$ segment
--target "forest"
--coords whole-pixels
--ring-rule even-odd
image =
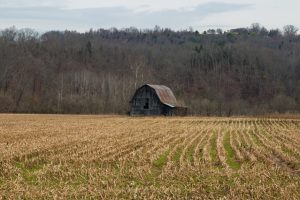
[[[121,29],[116,28],[92,30],[83,33],[72,31],[50,31],[41,33],[29,28],[21,29],[12,27],[0,30],[0,112],[7,113],[58,113],[91,114],[127,114],[129,110],[129,102],[136,89],[146,83],[166,85],[172,89],[180,104],[187,106],[190,115],[220,116],[243,115],[260,115],[274,113],[299,113],[300,109],[300,37],[297,33],[298,29],[291,25],[285,26],[282,30],[276,29],[268,30],[257,23],[245,28],[241,28],[224,31],[220,29],[201,32],[191,29],[177,31],[156,26],[152,29],[140,29],[133,27]]]

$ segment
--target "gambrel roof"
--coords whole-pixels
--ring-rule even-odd
[[[177,106],[177,102],[176,98],[173,93],[171,89],[168,87],[163,85],[159,85],[145,84],[155,90],[156,93],[161,103],[162,103],[170,107],[175,107]]]

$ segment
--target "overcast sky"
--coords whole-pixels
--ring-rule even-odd
[[[75,30],[83,32],[90,29],[107,28],[113,27],[122,28],[133,26],[140,28],[152,28],[156,25],[166,28],[171,28],[176,30],[187,29],[192,26],[195,30],[203,31],[212,28],[221,28],[225,30],[241,27],[249,27],[252,23],[257,22],[268,28],[281,28],[285,25],[290,24],[294,25],[300,28],[300,0],[246,0],[242,1],[238,0],[177,0],[0,0],[0,29],[10,27],[14,25],[18,28],[33,28],[40,31],[55,30]]]

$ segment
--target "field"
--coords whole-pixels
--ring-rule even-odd
[[[63,199],[300,199],[300,118],[290,119],[286,118],[203,118],[199,117],[173,118],[135,118],[116,116],[46,115],[23,115],[1,114],[0,119],[0,199],[46,199],[50,198]]]

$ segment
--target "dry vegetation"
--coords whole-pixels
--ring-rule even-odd
[[[218,198],[235,199],[300,199],[300,119],[234,118],[134,118],[114,116],[18,115],[6,115],[0,115],[0,198],[6,199],[27,198],[31,199],[52,198],[62,198],[73,199],[77,198],[116,199],[214,199]]]

